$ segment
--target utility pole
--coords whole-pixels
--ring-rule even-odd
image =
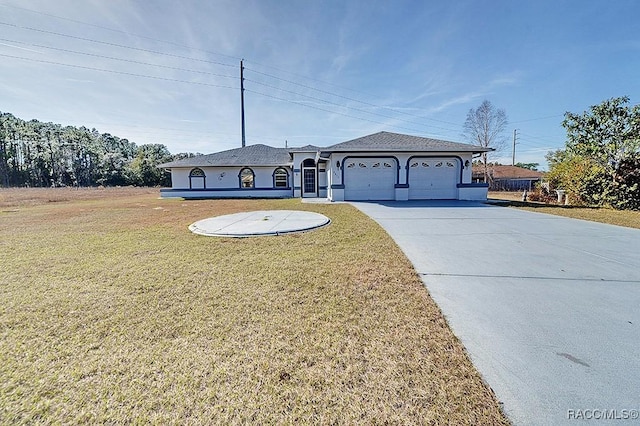
[[[515,166],[516,145],[517,135],[517,129],[514,129],[513,140],[512,160],[512,166]]]
[[[243,69],[244,71],[243,63],[243,59],[240,62],[240,69],[241,103],[241,117],[242,139],[242,147],[245,147],[246,142],[245,135],[245,122],[244,99],[244,84]]]

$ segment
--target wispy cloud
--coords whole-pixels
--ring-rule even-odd
[[[519,81],[519,72],[514,72],[503,75],[495,77],[482,85],[476,90],[465,93],[443,101],[436,106],[429,109],[430,114],[440,112],[457,105],[462,105],[477,101],[492,94],[498,89],[505,86],[511,86],[516,85]]]

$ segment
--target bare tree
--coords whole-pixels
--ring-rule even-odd
[[[469,142],[475,145],[485,148],[492,148],[495,153],[502,151],[505,147],[506,139],[504,132],[508,123],[506,112],[502,109],[496,109],[488,100],[484,100],[478,108],[469,110],[464,126],[464,135]],[[487,183],[490,178],[488,171],[488,153],[484,152],[481,157],[484,171],[484,182]]]

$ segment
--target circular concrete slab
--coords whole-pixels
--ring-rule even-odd
[[[189,229],[194,233],[207,236],[233,237],[272,236],[295,232],[303,232],[324,226],[330,223],[330,219],[323,215],[318,213],[303,211],[279,210],[272,210],[268,211],[261,211],[245,212],[209,218],[198,221],[190,225]]]

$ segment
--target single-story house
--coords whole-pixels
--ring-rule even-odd
[[[521,191],[525,190],[530,191],[534,188],[535,184],[541,181],[545,173],[516,166],[508,165],[500,165],[490,164],[487,169],[488,177],[489,189],[497,191]],[[472,170],[472,176],[473,182],[484,182],[484,167],[481,165],[473,165]]]
[[[161,197],[204,198],[268,198],[313,197],[327,198],[332,201],[355,200],[413,200],[436,199],[486,200],[488,184],[472,182],[471,164],[475,156],[491,149],[466,144],[388,132],[380,132],[327,147],[307,146],[296,148],[278,148],[258,144],[166,163],[158,166],[171,172],[172,188],[161,190]]]

